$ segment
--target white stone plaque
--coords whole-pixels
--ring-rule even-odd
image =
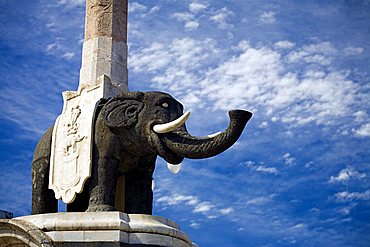
[[[77,193],[81,193],[85,182],[91,175],[92,144],[93,132],[93,119],[96,103],[102,98],[107,98],[117,94],[121,91],[112,84],[110,80],[107,76],[103,75],[97,81],[96,86],[80,88],[79,91],[67,91],[63,93],[64,104],[62,113],[56,120],[53,131],[50,163],[49,188],[54,190],[56,199],[62,198],[64,203],[71,203],[75,198]]]

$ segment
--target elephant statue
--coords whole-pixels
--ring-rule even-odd
[[[197,159],[212,157],[226,150],[236,142],[253,113],[242,110],[234,110],[229,112],[230,122],[226,130],[219,134],[207,137],[194,137],[187,132],[185,122],[190,113],[183,113],[183,106],[169,94],[161,92],[130,92],[120,94],[107,100],[102,98],[97,104],[94,116],[92,161],[91,176],[86,182],[83,190],[72,203],[67,205],[67,211],[114,211],[118,208],[127,213],[152,214],[153,193],[152,188],[152,178],[155,167],[155,162],[158,155],[171,164],[180,164],[184,158]],[[53,191],[48,188],[52,134],[53,127],[50,127],[43,136],[37,145],[32,164],[32,214],[36,214],[57,212],[58,205]],[[119,208],[118,203],[124,204]]]

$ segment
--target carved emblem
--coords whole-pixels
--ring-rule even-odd
[[[78,121],[81,114],[81,110],[79,105],[74,108],[72,108],[70,117],[70,121],[66,123],[66,134],[67,138],[65,139],[64,148],[64,168],[62,172],[62,177],[63,175],[61,187],[66,190],[78,184],[80,180],[80,174],[78,173],[79,169],[78,164],[78,160],[80,149],[81,141],[88,137],[84,136],[81,137],[78,131],[80,125]]]
[[[93,131],[92,126],[95,106],[99,99],[110,97],[118,93],[118,89],[115,89],[109,78],[105,75],[97,79],[96,86],[86,87],[81,87],[79,91],[68,91],[63,93],[64,104],[62,113],[56,120],[53,131],[50,162],[49,185],[50,189],[54,190],[56,199],[62,198],[63,202],[70,203],[75,199],[77,193],[81,193],[83,189],[85,181],[91,176],[92,135]]]
[[[58,118],[55,124],[53,133],[51,158],[50,165],[50,169],[49,188],[53,189],[55,193],[55,197],[58,199],[62,198],[63,202],[70,203],[74,200],[76,193],[81,193],[83,188],[84,182],[91,176],[91,159],[90,155],[91,143],[91,132],[92,119],[95,103],[95,98],[91,105],[90,101],[95,97],[84,91],[80,93],[65,92],[63,95],[64,99],[64,108],[62,113]]]

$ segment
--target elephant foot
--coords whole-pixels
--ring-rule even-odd
[[[96,212],[113,211],[118,211],[115,207],[108,205],[96,205],[92,206],[89,206],[87,210],[85,211],[88,212]]]

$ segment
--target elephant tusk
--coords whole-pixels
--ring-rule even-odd
[[[216,133],[204,136],[195,136],[194,139],[203,140],[210,139],[208,138],[213,138],[217,136],[223,132],[216,132]]]
[[[182,164],[181,163],[176,165],[168,163],[167,162],[167,167],[170,172],[176,175],[177,174],[179,173],[182,167]]]
[[[182,116],[175,120],[168,123],[162,124],[158,124],[154,126],[153,127],[153,131],[160,134],[167,133],[172,131],[178,128],[183,125],[190,115],[190,114],[189,110],[182,115]]]
[[[151,187],[152,191],[154,191],[156,184],[154,179],[152,179],[152,183]]]

